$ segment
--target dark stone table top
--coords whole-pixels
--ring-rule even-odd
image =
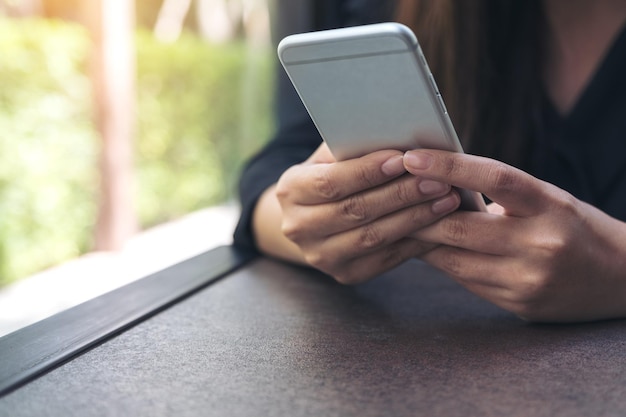
[[[415,260],[364,285],[344,287],[317,272],[260,258],[193,295],[1,398],[0,416],[206,415],[225,416],[416,416],[626,416],[626,320],[576,325],[535,325],[527,323],[469,293],[441,273]]]

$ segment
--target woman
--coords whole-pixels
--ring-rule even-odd
[[[253,244],[266,254],[316,267],[344,283],[357,283],[371,278],[415,256],[443,270],[474,293],[526,319],[536,321],[586,321],[626,316],[626,93],[626,1],[622,0],[489,0],[470,2],[446,0],[399,0],[396,7],[397,18],[415,29],[468,154],[462,155],[435,150],[381,151],[353,160],[336,162],[301,109],[289,112],[283,99],[281,123],[275,140],[253,160],[242,177],[241,190],[244,212],[235,236],[237,244]],[[468,188],[483,193],[491,202],[488,213],[458,212],[459,197],[452,187]],[[389,2],[344,1],[344,23],[350,15],[353,23],[371,23],[373,9]]]

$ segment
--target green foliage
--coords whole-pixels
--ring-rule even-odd
[[[0,213],[0,285],[90,250],[97,209],[98,187],[97,157],[99,141],[92,119],[91,90],[86,68],[90,51],[89,36],[81,26],[61,22],[40,20],[0,20]],[[268,136],[271,128],[270,106],[271,76],[270,52],[265,48],[254,48],[241,43],[229,45],[211,45],[187,33],[175,44],[158,43],[147,31],[137,35],[138,63],[136,149],[136,202],[140,223],[148,226],[230,198],[242,161],[248,158]]]
[[[94,219],[96,186],[94,164],[97,143],[91,121],[89,81],[85,74],[85,57],[88,50],[87,36],[83,28],[54,21],[0,21],[0,123],[0,282],[5,282],[41,269],[84,252],[90,246],[91,232]]]
[[[232,195],[233,187],[243,159],[247,158],[270,133],[270,60],[266,49],[259,50],[241,43],[225,45],[210,45],[194,36],[185,33],[175,44],[161,44],[146,32],[138,35],[138,83],[139,95],[137,156],[140,190],[138,207],[143,224],[154,224],[178,216],[183,213],[223,201]]]

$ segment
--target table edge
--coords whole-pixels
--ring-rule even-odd
[[[0,397],[4,396],[62,364],[186,298],[244,265],[257,255],[231,246],[221,246],[198,255],[57,314],[4,336],[0,338]]]

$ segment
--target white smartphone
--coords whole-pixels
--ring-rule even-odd
[[[376,24],[292,35],[283,39],[278,46],[279,58],[316,127],[336,158],[342,160],[359,157],[371,152],[384,149],[406,150],[424,148],[463,152],[456,133],[434,79],[415,36],[409,28],[396,22]],[[461,209],[485,211],[484,200],[479,193],[459,189],[462,201]]]

